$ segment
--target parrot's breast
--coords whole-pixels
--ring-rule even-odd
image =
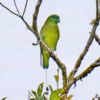
[[[42,30],[41,35],[42,39],[46,44],[47,46],[54,50],[56,50],[57,40],[58,42],[59,36],[59,32],[58,25],[56,23],[54,24],[51,23],[46,25],[45,26]]]

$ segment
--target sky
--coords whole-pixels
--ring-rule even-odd
[[[37,41],[36,38],[33,33],[28,30],[26,26],[21,19],[7,11],[1,5],[0,8],[0,98],[7,97],[8,97],[7,100],[28,100],[28,91],[35,90],[36,90],[39,84],[43,82],[44,82],[44,90],[45,88],[45,71],[40,65],[40,52],[39,45],[37,46],[33,46],[32,43]],[[91,20],[95,18],[95,0],[43,0],[43,1],[40,7],[37,23],[39,32],[41,28],[47,17],[52,14],[58,14],[60,17],[59,30],[60,28],[60,38],[57,45],[57,55],[64,64],[66,65],[67,69],[67,73],[68,75],[73,68],[77,59],[83,50],[85,46],[90,35],[89,33],[92,29],[92,25],[90,25]],[[71,99],[74,100],[90,100],[94,97],[96,93],[100,96],[100,81],[98,77],[100,76],[100,69],[99,67],[94,69],[94,71],[84,78],[82,82],[80,81],[77,82],[77,87],[72,86],[72,87],[69,92],[68,95],[72,94],[75,96]],[[100,48],[96,41],[94,40],[91,46],[80,67],[76,75],[76,76],[82,72],[83,71],[100,56]],[[58,67],[54,61],[50,58],[49,60],[48,79],[48,83],[52,85],[54,90],[55,89],[57,88],[56,83],[53,76],[57,73],[57,69]],[[31,26],[32,22],[32,15],[34,11],[37,0],[28,0],[28,3],[24,18]],[[17,13],[17,12],[14,5],[13,0],[0,0],[0,2],[7,6],[8,7],[13,11]],[[24,8],[25,0],[16,0],[17,5],[20,12],[22,14]],[[61,89],[62,85],[62,81],[61,70],[60,73],[60,79],[59,86]],[[98,27],[96,32],[100,38],[100,27]]]

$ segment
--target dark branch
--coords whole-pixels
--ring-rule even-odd
[[[23,17],[25,13],[28,1],[29,0],[26,0],[26,2],[24,10],[22,16]]]
[[[14,2],[16,9],[20,16],[21,16],[19,11],[15,0],[14,1]]]

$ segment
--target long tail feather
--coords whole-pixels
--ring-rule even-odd
[[[40,65],[43,66],[43,58],[41,52],[40,55]]]
[[[49,91],[48,86],[47,74],[47,69],[45,69],[45,73],[46,79],[46,91]]]

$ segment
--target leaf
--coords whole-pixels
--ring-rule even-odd
[[[33,93],[36,98],[37,98],[37,95],[35,91],[34,90],[30,91],[32,92],[32,95]]]
[[[34,98],[30,98],[30,100],[37,100]]]
[[[60,89],[57,89],[58,94],[62,94],[60,93],[64,92],[64,90],[59,88]]]
[[[69,100],[71,100],[71,98],[75,95],[70,95],[66,98]]]
[[[51,93],[50,98],[50,100],[60,100],[60,96],[58,95],[57,90],[55,90]]]
[[[53,89],[51,85],[49,85],[49,88],[52,94],[53,90]]]
[[[40,97],[42,93],[43,89],[43,83],[42,83],[38,86],[37,93],[38,97]]]
[[[0,100],[4,100],[8,97],[5,97]]]
[[[50,98],[50,100],[60,100],[60,96],[63,91],[63,89],[58,89],[56,90],[55,90],[51,93]]]
[[[59,76],[58,75],[54,75],[55,80],[58,84],[59,78]]]

